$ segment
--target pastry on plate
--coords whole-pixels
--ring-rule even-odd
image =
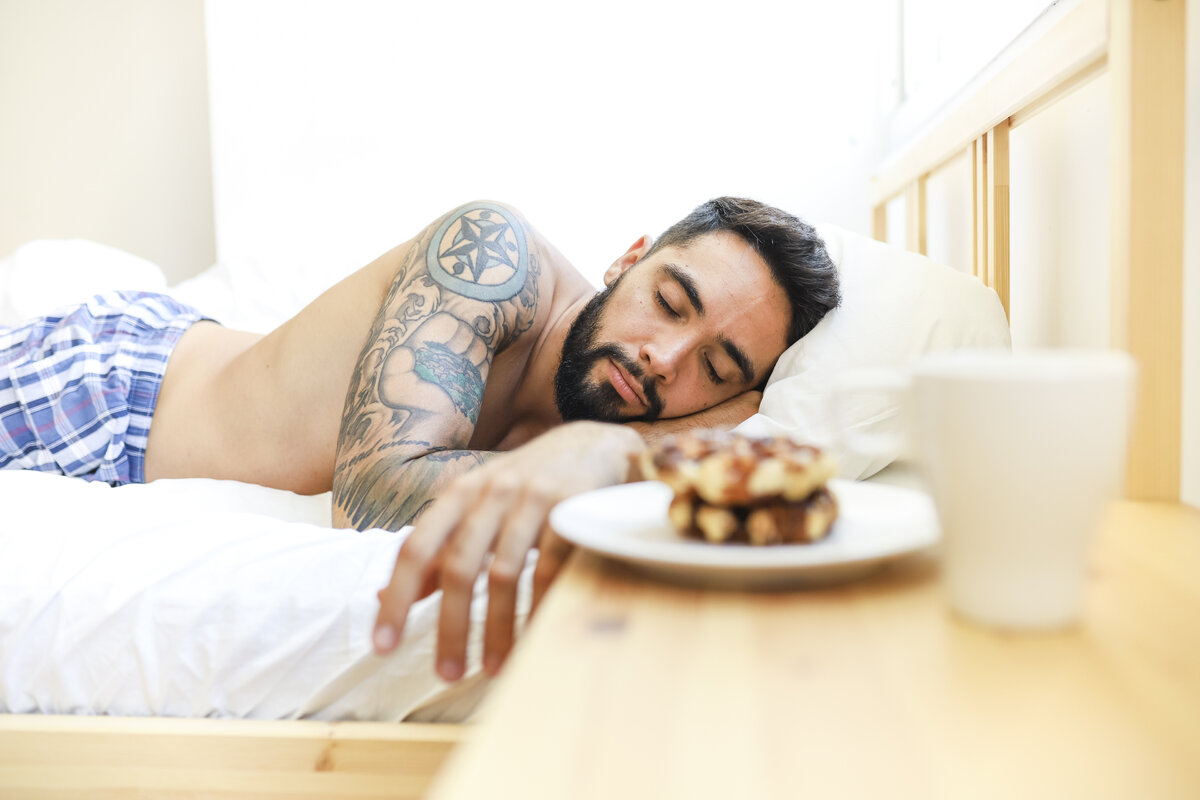
[[[837,515],[837,499],[825,485],[837,470],[831,457],[819,448],[795,442],[785,437],[752,437],[728,431],[700,430],[666,437],[650,447],[642,454],[641,467],[644,477],[666,483],[675,492],[668,513],[672,526],[685,535],[715,543],[740,542],[757,545],[813,543],[827,536]]]

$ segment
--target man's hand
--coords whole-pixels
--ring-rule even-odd
[[[410,607],[416,600],[440,587],[443,592],[437,644],[437,670],[444,680],[457,680],[464,674],[473,587],[490,550],[494,555],[488,574],[488,605],[484,641],[484,667],[489,674],[496,675],[513,645],[517,584],[529,550],[536,545],[541,550],[534,578],[534,606],[560,568],[570,548],[549,528],[548,515],[554,504],[569,496],[629,479],[631,458],[645,446],[639,434],[626,426],[578,421],[554,429],[514,451],[493,457],[489,462],[456,479],[422,515],[400,549],[392,579],[379,593],[381,606],[373,633],[376,651],[384,655],[398,646]]]

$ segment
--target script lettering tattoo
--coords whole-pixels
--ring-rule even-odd
[[[538,308],[540,267],[523,222],[510,208],[478,201],[462,207],[434,223],[408,245],[353,372],[340,426],[334,480],[334,503],[354,527],[397,527],[410,523],[433,496],[455,476],[480,463],[483,455],[466,450],[482,407],[486,381],[494,356],[532,327]]]

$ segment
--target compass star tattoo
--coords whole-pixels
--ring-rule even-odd
[[[451,269],[458,276],[465,268],[470,270],[474,279],[478,284],[484,271],[493,266],[502,266],[515,271],[515,266],[509,256],[509,250],[515,251],[516,247],[512,240],[511,225],[505,220],[493,221],[491,211],[482,210],[476,220],[464,215],[459,218],[459,225],[450,249],[440,254],[439,259],[455,258],[457,263]]]
[[[430,276],[441,286],[471,299],[496,302],[511,299],[525,286],[528,272],[528,247],[523,227],[509,210],[494,204],[479,202],[461,209],[441,224],[428,244],[427,259]]]

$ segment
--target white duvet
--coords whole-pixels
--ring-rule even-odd
[[[329,496],[307,497],[229,481],[173,480],[117,488],[41,473],[0,470],[0,711],[92,714],[398,720],[459,720],[471,713],[486,683],[478,669],[486,584],[477,587],[469,655],[471,678],[451,688],[433,673],[438,594],[419,602],[411,612],[402,648],[382,659],[372,653],[370,635],[377,605],[375,592],[386,583],[405,532],[354,532],[328,528]],[[528,573],[521,608],[528,608]]]

